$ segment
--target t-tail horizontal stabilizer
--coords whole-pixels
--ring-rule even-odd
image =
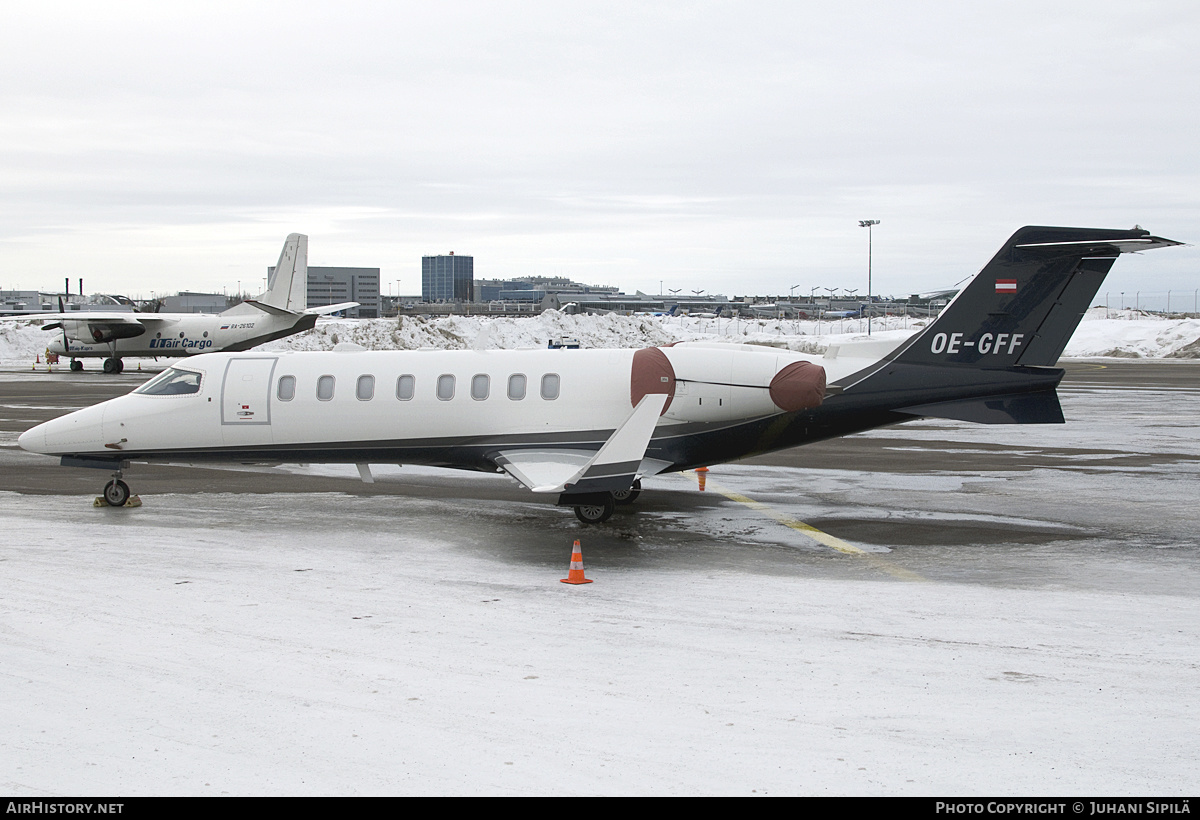
[[[667,398],[667,394],[649,394],[644,396],[627,420],[612,435],[597,452],[565,448],[521,449],[500,451],[493,456],[494,462],[531,491],[543,493],[566,493],[570,495],[628,490],[641,472],[642,461]]]
[[[1123,230],[1045,227],[1022,227],[925,330],[887,358],[898,363],[998,368],[1015,366],[1054,366],[1117,257],[1123,253],[1173,246],[1183,243],[1152,236],[1141,228]]]
[[[1151,235],[1141,228],[1122,230],[1048,227],[1026,227],[1018,230],[929,326],[877,362],[832,384],[830,392],[848,405],[880,404],[899,414],[953,419],[989,424],[1062,423],[1064,418],[1054,390],[1064,373],[1054,366],[1119,254],[1183,244]]]

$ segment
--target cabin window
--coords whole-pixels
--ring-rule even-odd
[[[398,400],[405,401],[413,400],[415,393],[415,377],[410,374],[400,375],[397,381],[396,395]]]
[[[201,373],[172,367],[166,370],[133,392],[146,395],[180,395],[195,394],[199,392],[202,378]]]
[[[525,374],[514,374],[509,376],[507,396],[511,400],[522,400],[526,397],[527,381]]]
[[[542,377],[541,384],[541,397],[546,400],[554,400],[559,397],[560,383],[560,378],[558,374],[547,374]]]
[[[477,374],[472,378],[471,391],[471,395],[474,400],[485,400],[489,397],[490,391],[490,377],[485,374]]]
[[[439,400],[448,401],[453,399],[455,391],[455,377],[449,374],[445,374],[438,377],[436,391],[436,395]]]
[[[370,401],[373,397],[375,380],[373,375],[362,375],[357,379],[356,390],[356,396],[359,401]]]
[[[334,395],[335,377],[331,375],[324,375],[319,378],[317,384],[317,398],[322,401],[331,401]]]
[[[296,383],[296,377],[288,375],[280,378],[278,385],[277,395],[280,400],[285,401],[290,401],[295,397]]]

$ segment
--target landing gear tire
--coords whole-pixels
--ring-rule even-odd
[[[78,372],[83,370],[83,363],[76,359],[72,359],[70,363],[70,370],[74,372]]]
[[[631,504],[640,496],[641,486],[640,479],[634,481],[630,489],[622,491],[616,491],[612,493],[614,499],[617,504],[626,505]]]
[[[599,524],[608,520],[615,510],[616,500],[610,495],[603,504],[588,504],[575,506],[574,511],[578,519],[585,524]]]
[[[103,367],[103,371],[106,373],[113,374],[120,373],[123,369],[121,360],[116,358],[108,358],[104,360]]]
[[[104,486],[103,496],[108,506],[123,507],[130,498],[130,490],[127,484],[119,479],[114,479]]]

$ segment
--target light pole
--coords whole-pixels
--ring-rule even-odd
[[[869,303],[871,301],[872,283],[872,266],[873,236],[872,232],[873,226],[880,224],[880,220],[859,220],[859,226],[868,228],[869,235],[869,253],[868,276],[868,290],[867,297]],[[869,311],[868,316],[868,335],[871,335],[871,315]]]

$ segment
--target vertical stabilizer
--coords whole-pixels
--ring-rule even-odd
[[[894,413],[916,416],[945,418],[989,424],[1062,423],[1063,415],[1054,389],[1064,373],[1054,366],[1118,255],[1181,244],[1151,235],[1143,229],[1118,230],[1032,226],[1019,229],[930,325],[878,362],[832,385],[860,397],[892,395]]]
[[[963,289],[932,324],[889,357],[897,363],[978,368],[1001,368],[1015,365],[1053,367],[1118,255],[1181,244],[1153,236],[1143,229],[1117,230],[1045,227],[1027,227],[1017,231],[982,271]]]
[[[303,312],[307,307],[307,254],[308,236],[294,233],[287,237],[277,264],[271,272],[267,291],[256,300],[264,304],[293,312]]]

